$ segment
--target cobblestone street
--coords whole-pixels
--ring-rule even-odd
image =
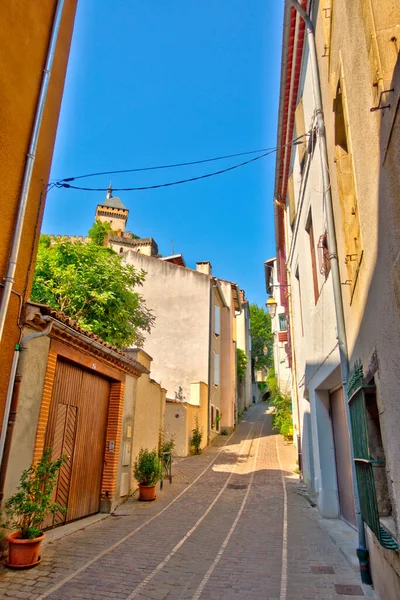
[[[174,467],[174,480],[171,486],[167,481],[156,502],[148,504],[133,499],[119,508],[114,515],[44,546],[42,563],[36,568],[25,572],[9,571],[2,566],[0,572],[0,597],[55,600],[108,599],[132,600],[217,599],[321,600],[354,598],[354,591],[359,595],[372,595],[371,590],[361,586],[358,573],[351,568],[342,554],[318,523],[317,512],[297,491],[298,479],[294,472],[296,456],[293,448],[272,432],[270,415],[266,405],[257,405],[248,410],[236,432],[229,438],[221,436],[216,445],[209,448],[201,455],[178,460]],[[358,586],[348,590],[352,595],[338,594],[340,585]],[[314,567],[328,567],[325,575]]]

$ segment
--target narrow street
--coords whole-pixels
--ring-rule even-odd
[[[317,512],[297,491],[298,479],[293,472],[296,457],[293,448],[272,432],[270,410],[264,405],[255,405],[248,410],[236,432],[229,438],[221,436],[217,446],[210,447],[201,455],[178,460],[174,468],[174,481],[172,485],[166,482],[155,503],[138,503],[134,498],[118,509],[117,514],[44,546],[43,562],[37,568],[22,572],[6,570],[2,565],[0,573],[0,597],[59,600],[102,599],[138,600],[143,599],[264,599],[275,600],[310,599],[321,600],[354,598],[354,595],[339,595],[334,584],[358,586],[358,596],[363,594],[358,573],[353,570],[325,531],[318,525]],[[322,566],[330,568],[331,574],[311,572]],[[371,590],[364,589],[364,595],[371,595]]]

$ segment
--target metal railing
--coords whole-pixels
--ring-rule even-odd
[[[164,479],[168,479],[170,484],[172,483],[172,451],[166,452],[161,452],[162,470],[162,476],[160,482],[160,490],[164,489],[163,488]]]

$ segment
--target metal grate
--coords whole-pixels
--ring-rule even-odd
[[[335,589],[337,594],[340,595],[360,596],[364,596],[364,593],[361,587],[362,586],[357,585],[345,584],[335,584]]]
[[[349,403],[350,417],[353,441],[354,457],[360,502],[361,515],[363,519],[374,533],[382,546],[389,549],[398,549],[397,543],[380,525],[373,468],[378,463],[384,465],[384,461],[375,461],[370,454],[367,415],[365,399],[365,390],[373,390],[374,386],[364,385],[362,361],[356,363],[348,381],[347,388]]]
[[[248,485],[246,484],[228,484],[227,488],[238,490],[243,489],[247,489]]]
[[[335,574],[335,571],[333,567],[331,566],[311,566],[311,573],[314,574]]]

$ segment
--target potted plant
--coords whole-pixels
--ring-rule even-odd
[[[41,528],[43,522],[48,515],[58,512],[65,512],[66,509],[53,501],[52,496],[60,467],[64,464],[66,458],[62,457],[55,461],[51,460],[51,449],[46,449],[40,461],[31,465],[28,469],[23,471],[17,491],[14,495],[9,498],[5,505],[7,520],[3,523],[2,527],[16,530],[7,536],[9,548],[7,566],[20,569],[32,567],[40,563],[40,545],[44,538],[44,534]]]
[[[156,485],[162,475],[162,465],[156,449],[152,451],[143,448],[142,447],[134,464],[134,475],[139,484],[139,492],[140,490],[139,500],[144,501],[151,501],[156,499]]]

